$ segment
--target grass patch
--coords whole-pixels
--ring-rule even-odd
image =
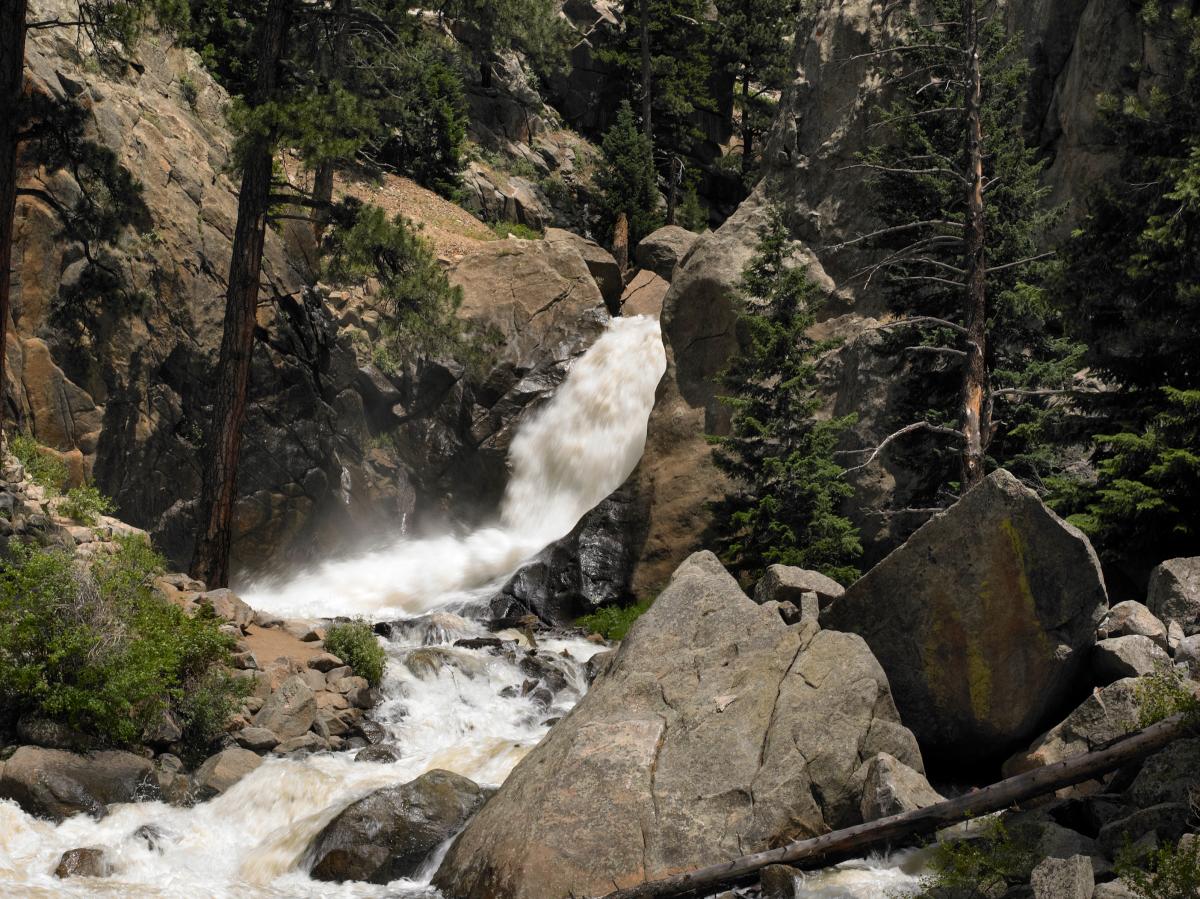
[[[595,612],[577,619],[575,625],[592,633],[596,633],[608,640],[620,640],[624,638],[635,621],[650,608],[654,599],[647,599],[630,606],[622,607],[611,606],[602,608]]]
[[[228,660],[234,641],[218,631],[221,622],[210,616],[188,617],[181,609],[165,601],[151,588],[153,578],[162,571],[163,561],[143,540],[118,537],[118,551],[86,568],[62,551],[13,546],[9,557],[0,562],[0,716],[12,720],[26,714],[53,719],[109,745],[137,745],[167,712],[177,714],[184,726],[184,744],[207,747],[223,729],[229,715],[203,718],[186,711],[199,694],[213,690],[231,704],[237,688],[230,685],[212,687],[215,668]]]
[[[525,240],[540,240],[543,236],[542,232],[523,224],[514,222],[497,222],[491,226],[496,235],[502,239],[512,236]]]
[[[58,507],[59,513],[81,524],[89,526],[95,525],[100,516],[112,514],[115,510],[112,500],[103,494],[92,484],[69,489],[64,500]]]
[[[349,622],[336,624],[330,628],[324,641],[326,650],[341,659],[352,668],[355,674],[366,679],[371,686],[376,686],[381,682],[386,662],[386,654],[376,637],[370,624],[365,621],[357,620]]]
[[[23,467],[28,478],[53,496],[61,493],[69,475],[66,465],[60,460],[46,453],[36,440],[26,434],[13,434],[9,440],[9,451],[16,457]]]
[[[1144,728],[1178,714],[1183,714],[1185,726],[1192,730],[1200,729],[1200,700],[1189,683],[1175,667],[1168,663],[1158,663],[1153,674],[1140,678],[1134,691],[1139,713],[1138,728]]]

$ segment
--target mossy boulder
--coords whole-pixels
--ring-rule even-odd
[[[903,721],[915,733],[927,757],[952,762],[998,759],[1028,741],[1087,692],[1088,655],[1095,642],[1095,630],[1108,605],[1100,564],[1085,535],[1059,518],[1008,472],[999,470],[926,525],[855,584],[821,616],[825,626],[862,635],[886,671]]]

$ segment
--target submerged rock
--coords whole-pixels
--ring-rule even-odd
[[[1087,662],[1097,626],[1108,605],[1098,558],[1084,534],[1059,518],[1007,471],[996,471],[945,512],[927,522],[909,540],[858,581],[821,616],[824,625],[862,634],[887,672],[902,717],[926,750],[952,763],[1002,754],[1034,736],[1057,713],[1087,690]]]
[[[314,861],[310,876],[323,881],[365,881],[382,884],[414,874],[431,851],[457,832],[487,797],[487,793],[472,781],[451,772],[436,769],[407,784],[378,790],[349,806],[320,832],[309,851]]]
[[[883,671],[859,636],[819,630],[811,621],[788,627],[776,612],[750,601],[712,553],[701,551],[681,565],[667,588],[630,630],[608,668],[579,703],[520,764],[453,845],[433,884],[457,899],[556,899],[568,895],[593,895],[859,821],[864,759],[885,751],[918,772],[924,769],[913,735],[899,721]]]
[[[64,878],[80,876],[89,877],[107,877],[111,872],[111,867],[107,861],[103,850],[98,848],[76,848],[63,853],[54,871],[55,877]]]

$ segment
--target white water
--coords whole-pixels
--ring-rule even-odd
[[[551,660],[568,682],[548,709],[510,689],[526,680],[515,653],[497,655],[452,646],[455,639],[487,633],[481,624],[445,611],[512,573],[521,562],[570,530],[584,514],[626,479],[643,452],[648,418],[665,364],[658,323],[648,318],[617,319],[574,366],[552,400],[521,428],[510,449],[512,475],[498,524],[461,537],[395,541],[388,549],[321,565],[283,584],[256,584],[240,591],[254,608],[287,616],[367,615],[378,618],[420,616],[387,643],[389,663],[383,687],[384,700],[373,713],[403,757],[391,764],[356,763],[352,752],[269,760],[222,796],[188,810],[153,802],[117,806],[101,821],[78,815],[57,826],[28,817],[13,803],[0,801],[0,895],[283,899],[287,897],[426,896],[434,864],[416,881],[401,881],[388,886],[319,884],[307,878],[304,852],[315,835],[348,804],[382,786],[406,782],[433,768],[450,769],[483,784],[497,785],[548,730],[547,720],[565,713],[584,692],[583,662],[601,648],[581,640],[541,640],[538,657]],[[58,880],[51,874],[63,851],[79,847],[101,847],[115,870],[111,878]],[[412,652],[434,651],[442,666],[419,676],[404,663]],[[161,833],[156,849],[134,833],[147,824]],[[510,631],[500,637],[525,640]]]

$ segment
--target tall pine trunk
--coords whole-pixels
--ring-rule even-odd
[[[750,111],[751,97],[751,78],[749,70],[743,74],[742,87],[743,104],[742,109],[742,134],[743,152],[741,166],[741,173],[744,182],[748,178],[752,165],[753,146],[754,134],[752,118]]]
[[[629,264],[629,218],[625,212],[620,212],[614,226],[612,246],[612,252],[624,280]]]
[[[313,218],[313,233],[318,245],[331,218],[335,175],[337,165],[335,160],[329,159],[320,162],[315,170],[313,192],[314,207]],[[335,81],[341,77],[345,64],[351,0],[336,0],[333,9],[333,27],[337,30],[334,37],[331,55],[323,57],[328,68],[324,72],[325,89],[330,92]]]
[[[643,132],[648,140],[653,144],[652,121],[652,63],[650,39],[650,26],[647,0],[639,0],[640,38],[642,105]]]
[[[198,521],[201,527],[192,564],[192,573],[211,589],[228,585],[232,519],[236,493],[237,472],[248,393],[262,258],[272,182],[273,143],[269,135],[259,135],[246,152],[230,266],[213,417],[209,431]],[[273,95],[289,22],[292,0],[270,0],[257,39],[258,67],[255,94],[256,105],[269,102]]]
[[[0,0],[0,84],[0,446],[3,445],[3,419],[7,404],[6,375],[7,335],[11,304],[12,262],[17,176],[17,150],[22,123],[15,112],[20,108],[24,86],[23,72],[26,29],[27,0]]]
[[[982,88],[975,0],[963,0],[964,48],[967,52],[966,123],[967,185],[965,232],[966,311],[967,347],[960,397],[960,427],[965,439],[961,460],[963,491],[969,489],[983,479],[986,444],[991,429],[986,356],[986,245],[983,173]]]

